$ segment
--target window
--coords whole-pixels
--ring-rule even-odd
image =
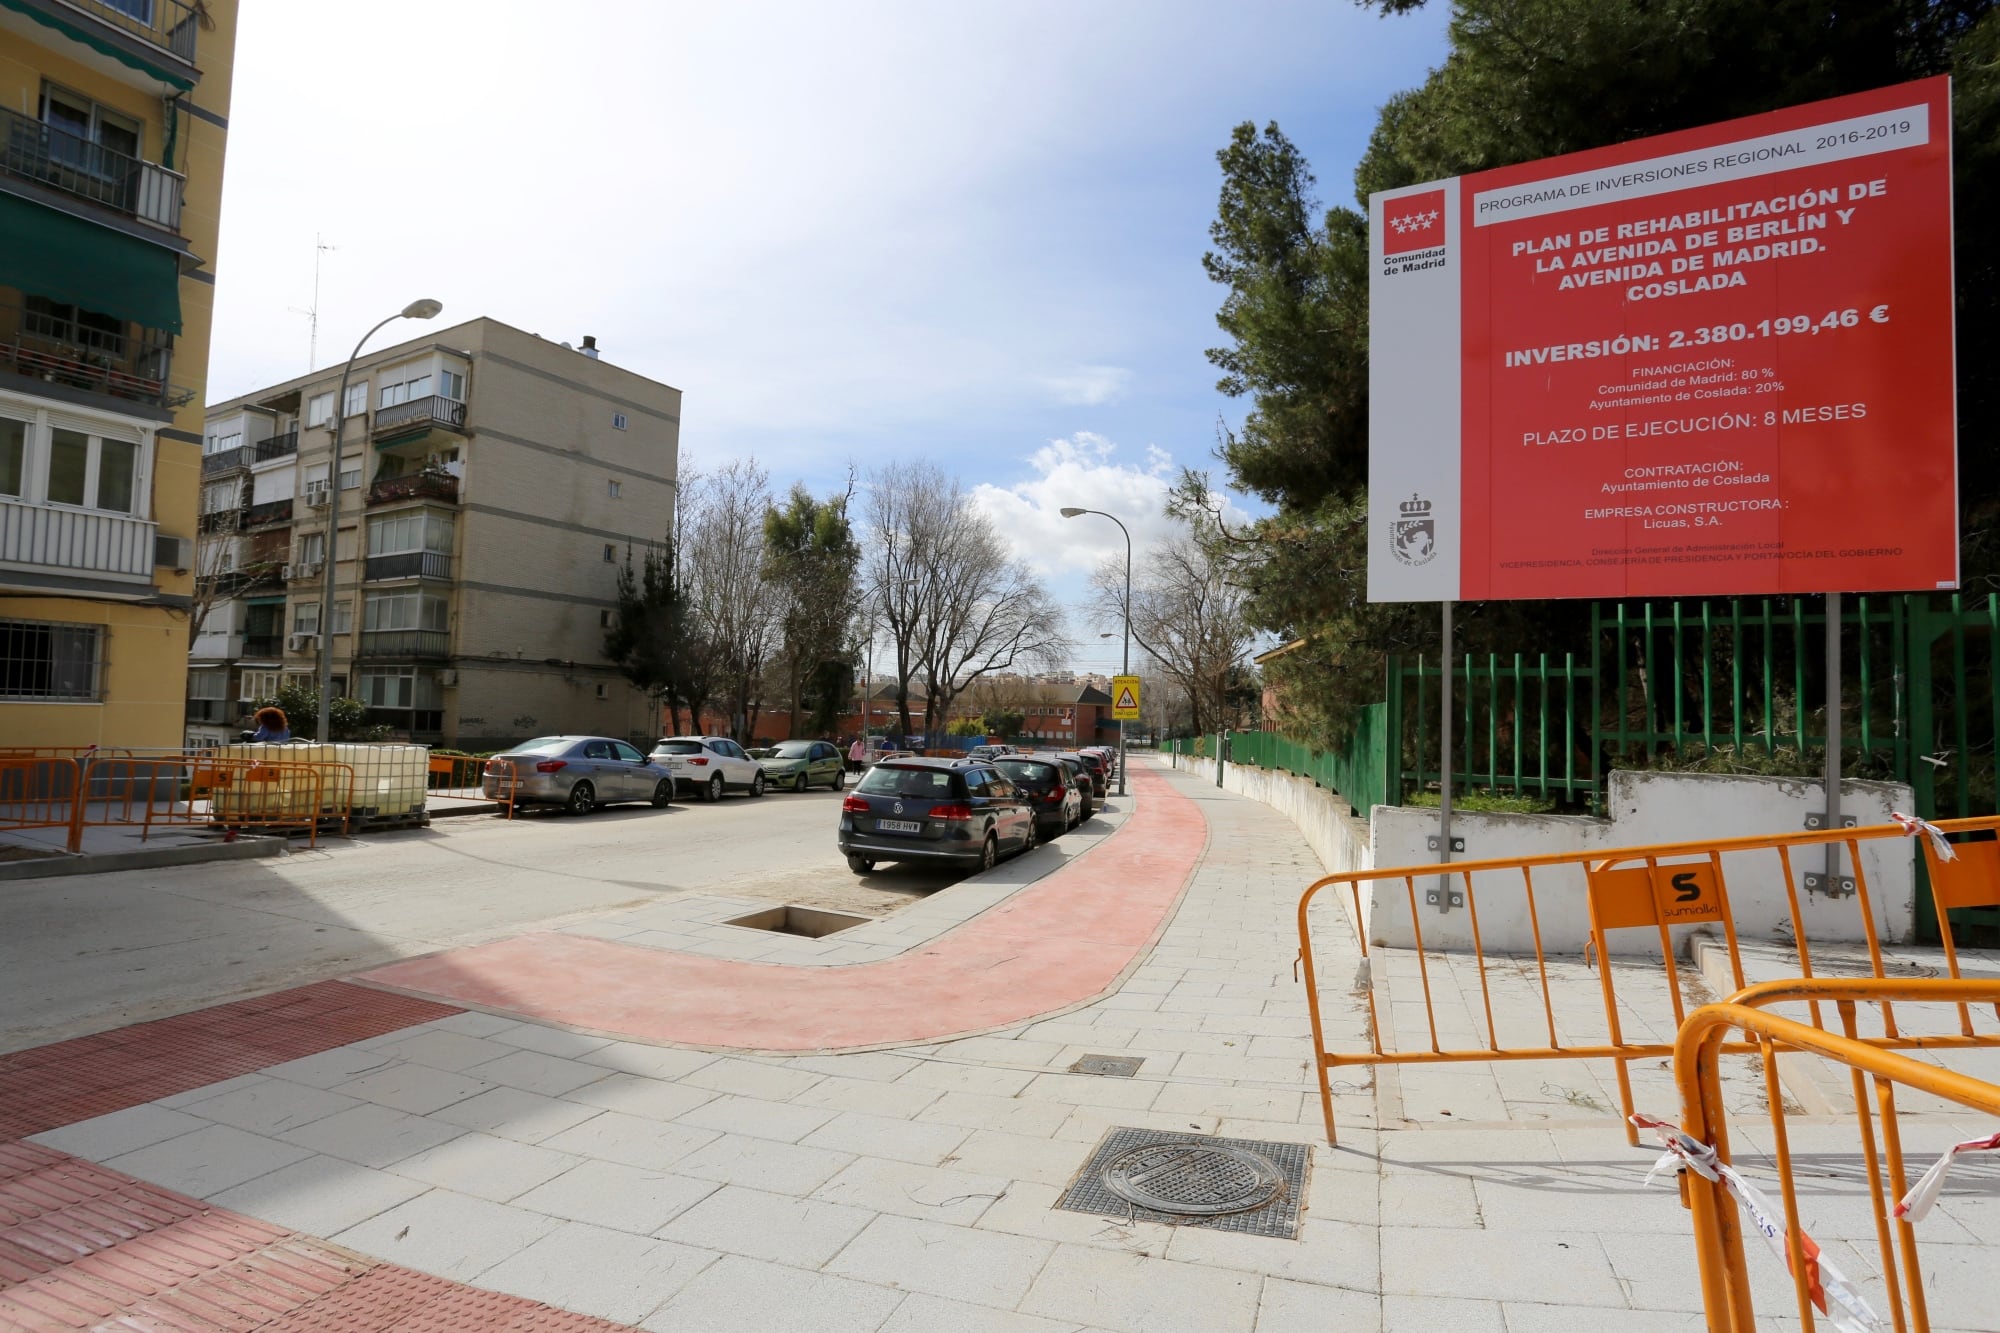
[[[438,395],[456,402],[462,402],[464,398],[464,374],[446,368],[438,373]]]
[[[628,426],[628,419],[625,413],[614,413],[613,420],[614,429],[621,431],[627,430]]]
[[[280,672],[273,670],[247,670],[242,673],[239,691],[239,702],[251,703],[274,698],[278,692],[281,680]]]
[[[317,634],[319,630],[320,606],[318,602],[296,604],[293,609],[293,615],[291,632],[295,634]]]
[[[115,316],[29,294],[23,301],[23,327],[27,333],[113,358],[123,358],[126,354],[125,322]]]
[[[320,564],[324,562],[325,546],[325,534],[320,532],[311,532],[300,535],[296,555],[296,562],[303,564]]]
[[[442,687],[435,673],[418,671],[408,668],[362,670],[359,679],[359,696],[370,708],[432,712],[442,709]]]
[[[333,391],[313,395],[308,401],[306,415],[306,426],[315,427],[326,425],[332,419]]]
[[[419,399],[430,397],[432,393],[432,375],[428,372],[394,383],[383,383],[380,392],[380,407],[388,407]]]
[[[94,508],[121,513],[133,513],[139,486],[140,449],[136,442],[106,438],[63,427],[49,428],[48,471],[44,495],[48,503]]]
[[[49,135],[46,150],[52,160],[101,183],[93,194],[108,195],[106,202],[124,203],[121,181],[131,164],[117,160],[138,158],[140,146],[139,122],[84,97],[47,84],[42,91],[42,122],[57,133]]]
[[[0,418],[0,495],[18,497],[24,494],[28,423],[9,418]]]
[[[442,631],[448,628],[449,605],[446,598],[416,592],[367,596],[364,602],[363,630],[369,632],[422,629]]]
[[[150,27],[153,22],[153,0],[100,0],[106,7],[127,15]]]
[[[615,563],[616,559],[616,553],[614,544],[607,543],[603,546],[602,553],[603,562],[608,563]]]
[[[603,700],[608,699],[609,695],[608,686],[601,682],[596,684],[595,691],[595,697],[599,700]]]
[[[188,676],[188,698],[198,700],[222,700],[226,698],[227,686],[227,669],[191,670]]]
[[[97,700],[103,632],[102,627],[51,622],[0,620],[0,700],[93,702]]]
[[[622,494],[622,483],[617,480],[612,480],[607,483],[608,497],[614,499],[621,498]]]
[[[354,468],[343,469],[340,475],[340,489],[344,491],[359,488],[361,472],[359,467]]]
[[[330,632],[337,635],[350,633],[352,629],[352,605],[350,600],[340,600],[335,603]]]
[[[600,609],[600,628],[610,628],[613,626],[614,614],[612,610],[608,609]]]
[[[425,551],[449,555],[453,544],[453,519],[451,515],[423,510],[415,510],[390,516],[371,519],[368,524],[367,554],[371,556],[410,553]]]
[[[646,762],[646,758],[633,746],[624,742],[614,742],[616,757],[625,762],[637,764]]]
[[[364,414],[367,410],[368,394],[369,385],[367,381],[348,386],[344,404],[343,416],[352,416]]]
[[[238,448],[243,444],[243,432],[239,429],[232,432],[211,434],[206,437],[204,451],[204,455],[212,455]]]

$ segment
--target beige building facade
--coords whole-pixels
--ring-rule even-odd
[[[357,698],[397,737],[469,750],[497,749],[535,735],[578,731],[647,741],[658,729],[653,707],[603,657],[619,567],[671,531],[677,470],[681,391],[602,360],[590,339],[574,349],[483,317],[360,358],[339,404],[340,365],[209,407],[204,435],[195,636],[189,662],[186,743],[234,739],[252,704],[291,680],[313,681],[323,640],[331,650],[335,692]],[[335,562],[335,598],[324,608],[323,577],[329,550]],[[329,466],[336,421],[343,437],[339,469]],[[330,544],[326,528],[338,485],[338,533]]]
[[[7,0],[0,4],[0,441],[0,745],[170,747],[181,743],[202,427],[237,12],[236,0]]]

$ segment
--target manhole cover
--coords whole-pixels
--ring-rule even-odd
[[[1295,1238],[1305,1198],[1310,1149],[1304,1144],[1218,1138],[1164,1130],[1115,1127],[1105,1134],[1054,1207],[1060,1209],[1129,1221],[1146,1221],[1286,1239]]]
[[[1131,1078],[1135,1075],[1144,1062],[1144,1057],[1117,1056],[1089,1054],[1081,1057],[1069,1067],[1072,1072],[1097,1076]]]
[[[1265,1206],[1283,1189],[1283,1178],[1274,1163],[1249,1150],[1188,1141],[1152,1144],[1122,1153],[1103,1168],[1104,1183],[1116,1194],[1150,1211],[1193,1216],[1210,1216],[1242,1212]]]

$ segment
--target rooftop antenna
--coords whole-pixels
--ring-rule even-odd
[[[317,367],[317,339],[321,271],[323,254],[338,248],[324,242],[322,236],[316,232],[315,239],[314,285],[312,304],[307,308],[290,307],[291,312],[306,314],[309,319],[309,372]]]

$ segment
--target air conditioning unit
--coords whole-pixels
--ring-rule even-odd
[[[295,633],[289,636],[289,647],[294,652],[316,649],[319,636],[315,633]]]
[[[281,579],[285,581],[290,581],[295,577],[294,572],[295,566],[291,564],[285,564],[281,570]]]
[[[321,562],[300,562],[285,566],[285,577],[287,581],[312,579],[318,576],[322,567]]]
[[[327,481],[310,481],[306,483],[304,497],[305,504],[309,507],[326,507],[329,502],[329,487]]]
[[[459,672],[455,669],[445,669],[439,673],[439,681],[442,686],[456,686],[459,682]]]
[[[193,567],[194,543],[188,538],[155,535],[154,566],[170,568],[180,572]]]

